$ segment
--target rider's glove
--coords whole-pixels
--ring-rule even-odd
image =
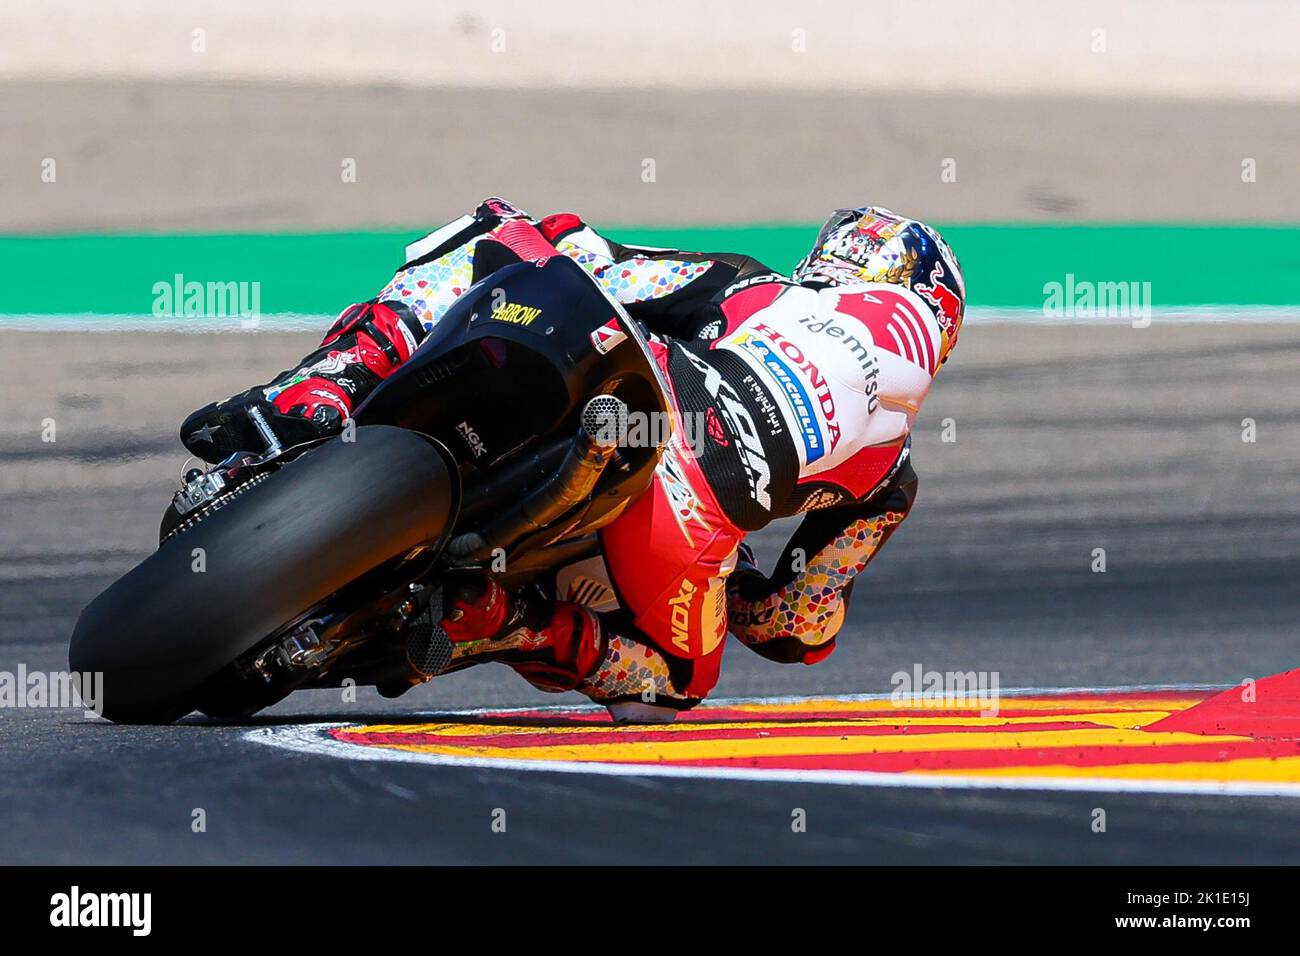
[[[445,578],[443,584],[443,615],[441,626],[451,640],[458,643],[495,637],[505,626],[511,610],[510,595],[495,579],[483,572],[458,572]]]
[[[766,597],[770,590],[768,578],[757,567],[752,548],[746,543],[739,544],[736,567],[727,580],[728,595],[733,599],[755,601]]]

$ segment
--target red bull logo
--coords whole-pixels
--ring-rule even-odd
[[[960,298],[943,282],[945,270],[942,262],[936,262],[930,273],[928,283],[914,283],[912,289],[936,310],[936,315],[942,328],[949,334],[950,338],[954,338],[962,316],[962,304]]]

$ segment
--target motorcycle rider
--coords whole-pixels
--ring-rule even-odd
[[[454,661],[503,661],[542,690],[577,690],[608,707],[616,720],[666,721],[703,699],[716,682],[727,632],[772,661],[815,663],[833,653],[855,579],[909,514],[918,484],[910,460],[910,428],[935,374],[951,353],[964,315],[964,284],[956,256],[932,228],[875,206],[835,211],[789,279],[744,255],[686,252],[616,244],[569,212],[536,220],[504,200],[494,198],[407,248],[407,261],[374,300],[346,308],[315,352],[268,384],[192,413],[180,430],[187,449],[211,462],[258,444],[246,411],[256,405],[286,445],[340,429],[363,397],[404,362],[462,292],[506,263],[569,255],[649,329],[678,414],[701,415],[708,433],[688,445],[682,428],[675,429],[650,487],[601,533],[602,550],[621,610],[598,615],[579,603],[559,599],[541,606],[505,591],[489,574],[458,575],[447,585],[442,625],[454,643]],[[806,513],[770,577],[761,574],[742,538],[778,517]]]

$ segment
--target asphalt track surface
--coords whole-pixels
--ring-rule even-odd
[[[1295,667],[1300,531],[1295,493],[1300,475],[1300,326],[1162,323],[1150,326],[972,325],[928,401],[916,434],[918,508],[862,581],[838,652],[818,667],[777,666],[732,645],[716,696],[886,692],[897,669],[997,670],[1004,688],[1235,682]],[[1300,800],[1285,798],[853,787],[791,783],[576,775],[352,761],[269,748],[245,740],[248,728],[195,719],[174,727],[126,729],[59,710],[0,709],[0,862],[240,863],[638,862],[1107,863],[1300,862]],[[213,335],[1,331],[7,411],[0,433],[0,670],[63,670],[66,641],[80,607],[152,548],[157,521],[184,458],[173,429],[189,408],[278,371],[312,343],[309,335],[265,332]],[[496,665],[442,678],[391,703],[365,691],[350,705],[333,692],[300,693],[253,721],[258,727],[326,720],[405,722],[445,709],[556,703]],[[1108,811],[1107,833],[1089,828],[1096,806]],[[807,833],[790,831],[795,807],[807,810]],[[1092,573],[1093,548],[1106,549],[1107,571]],[[508,811],[507,832],[490,828],[495,808]],[[1244,418],[1256,421],[1256,442],[1241,441]],[[206,833],[191,832],[192,813],[206,811]],[[781,535],[771,531],[760,542],[770,559]],[[39,439],[46,418],[56,422],[56,442]],[[956,442],[940,440],[945,418],[955,422]]]

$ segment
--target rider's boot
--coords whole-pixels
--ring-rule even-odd
[[[690,665],[668,657],[647,641],[611,632],[598,615],[583,606],[565,601],[531,608],[528,595],[511,594],[488,575],[468,573],[445,582],[443,628],[453,642],[453,661],[497,661],[508,665],[537,688],[550,692],[576,690],[607,707],[616,723],[667,723],[700,701],[685,694],[691,676],[681,671]]]
[[[340,315],[319,346],[292,369],[282,372],[269,384],[255,387],[221,402],[210,404],[192,413],[181,426],[181,441],[191,453],[210,463],[218,463],[235,451],[262,451],[267,444],[248,415],[256,407],[282,445],[288,446],[338,432],[350,417],[354,408],[384,379],[409,358],[427,333],[412,311],[401,303],[372,301],[351,306]]]
[[[598,617],[584,606],[567,602],[549,603],[533,595],[511,594],[489,575],[468,573],[444,581],[444,615],[441,625],[453,644],[453,660],[497,661],[505,663],[539,689],[556,692],[576,689],[599,665],[605,648]]]

